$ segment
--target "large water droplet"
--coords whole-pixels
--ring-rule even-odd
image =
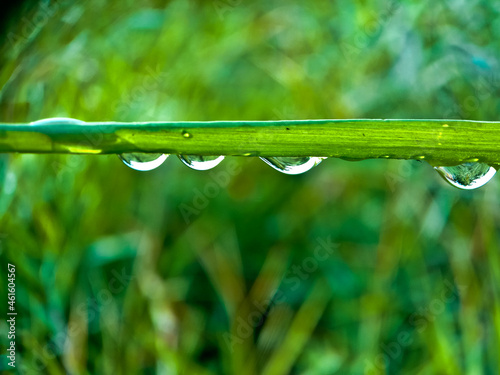
[[[133,169],[140,171],[149,171],[154,169],[158,167],[166,160],[169,155],[168,154],[154,153],[125,153],[118,156],[128,166]]]
[[[213,168],[217,166],[224,158],[224,156],[212,156],[190,155],[178,155],[179,159],[187,166],[193,169],[198,170],[208,170]]]
[[[281,172],[286,174],[293,175],[300,174],[308,171],[319,164],[323,160],[327,158],[321,157],[273,157],[263,158],[261,157],[262,160],[275,169]]]
[[[51,118],[39,120],[30,123],[30,125],[52,125],[71,124],[80,125],[85,124],[85,122],[77,119],[58,117],[54,118]]]
[[[434,167],[443,178],[452,185],[458,188],[463,189],[470,190],[478,188],[484,185],[492,179],[496,172],[496,169],[484,163],[466,163],[456,166],[438,166]]]

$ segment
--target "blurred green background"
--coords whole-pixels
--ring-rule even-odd
[[[17,351],[16,374],[52,374],[500,374],[500,328],[499,186],[496,178],[478,191],[459,191],[446,184],[425,162],[392,160],[345,161],[330,159],[302,176],[282,175],[256,158],[229,157],[211,172],[189,170],[173,154],[159,169],[141,173],[128,168],[115,156],[3,155],[0,159],[0,290],[0,370],[7,371],[7,263],[16,264]],[[148,1],[61,0],[23,3],[2,22],[3,35],[0,62],[0,122],[23,122],[58,116],[93,121],[313,119],[319,118],[454,118],[498,120],[499,100],[500,3],[489,1],[288,1],[200,0]]]

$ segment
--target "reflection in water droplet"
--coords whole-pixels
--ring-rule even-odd
[[[77,119],[58,117],[54,118],[51,118],[39,120],[30,123],[30,125],[52,125],[71,124],[78,125],[85,124],[85,122]]]
[[[154,153],[127,153],[119,155],[119,156],[122,161],[128,166],[133,169],[140,171],[149,171],[154,169],[158,167],[166,160],[169,155],[168,154]]]
[[[178,155],[179,159],[187,166],[193,169],[198,170],[208,170],[213,168],[217,166],[224,158],[224,156],[211,156],[189,155]]]
[[[281,172],[286,174],[293,175],[300,174],[306,172],[319,164],[323,160],[327,158],[323,157],[273,157],[263,158],[261,157],[262,160],[275,169]]]
[[[434,167],[443,178],[452,185],[458,188],[469,190],[479,188],[489,182],[496,172],[496,169],[484,163],[466,163],[456,166],[448,166],[442,167],[440,166]]]

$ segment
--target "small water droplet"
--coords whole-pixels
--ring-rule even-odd
[[[496,169],[484,163],[466,163],[456,166],[440,166],[434,167],[443,178],[452,185],[458,188],[463,189],[470,190],[478,188],[484,185],[492,179],[496,172]]]
[[[142,171],[149,171],[154,169],[158,167],[166,160],[169,155],[168,154],[154,153],[125,153],[118,156],[124,163],[126,165],[135,170]]]
[[[275,169],[281,172],[286,174],[293,175],[300,174],[308,171],[323,161],[326,157],[271,157],[265,158],[261,157],[262,160]]]
[[[183,137],[187,138],[191,138],[192,137],[192,133],[191,135],[188,131],[183,130],[185,131],[182,131],[182,133]]]
[[[51,118],[39,120],[30,123],[30,125],[54,125],[69,124],[80,125],[85,124],[85,122],[77,119],[58,117],[54,118]]]
[[[213,168],[217,166],[224,158],[224,156],[212,156],[190,155],[178,155],[179,159],[187,166],[193,169],[198,170],[208,170]]]

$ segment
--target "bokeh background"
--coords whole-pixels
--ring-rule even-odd
[[[330,159],[302,176],[282,175],[256,158],[230,157],[209,173],[188,169],[173,155],[154,172],[138,172],[128,168],[115,156],[9,155],[0,157],[0,312],[0,370],[10,372],[6,359],[7,263],[16,264],[17,352],[15,373],[30,374],[485,374],[500,374],[500,315],[499,184],[496,178],[478,191],[460,191],[446,184],[428,164],[415,161],[375,160],[352,162]],[[499,98],[500,3],[480,0],[396,1],[298,1],[192,0],[58,1],[21,2],[3,15],[0,66],[0,122],[24,122],[58,116],[90,121],[313,119],[318,118],[454,118],[498,120]]]

